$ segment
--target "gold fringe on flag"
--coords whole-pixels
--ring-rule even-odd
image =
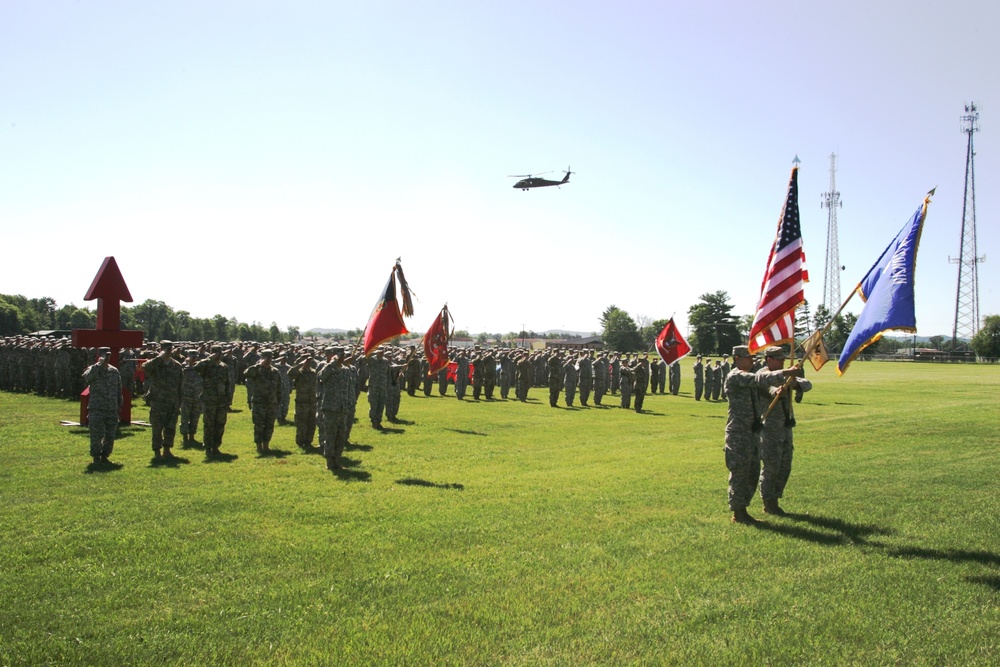
[[[412,298],[412,293],[405,278],[399,258],[397,260],[394,269],[397,276],[402,297],[402,314],[407,317],[412,317],[414,313]]]

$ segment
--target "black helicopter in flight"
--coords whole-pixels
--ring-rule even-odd
[[[512,175],[508,177],[521,178],[513,187],[516,189],[521,189],[525,191],[532,188],[552,186],[560,186],[569,182],[569,177],[573,172],[568,167],[562,180],[552,180],[541,178],[535,175]],[[542,172],[545,173],[552,173],[550,172]]]

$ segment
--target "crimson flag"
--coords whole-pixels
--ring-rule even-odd
[[[382,343],[392,338],[409,333],[403,321],[403,317],[397,301],[396,290],[396,272],[394,268],[382,294],[371,315],[363,335],[363,343],[364,355],[368,356]]]
[[[684,339],[675,325],[673,318],[671,318],[657,337],[655,343],[656,350],[663,361],[669,365],[682,358],[691,352],[691,347]]]
[[[424,351],[429,366],[427,375],[435,375],[441,370],[449,365],[448,353],[449,315],[446,305],[440,312],[431,327],[425,334],[423,340]]]
[[[762,282],[759,302],[749,336],[749,347],[752,354],[765,347],[794,341],[795,308],[804,302],[804,284],[809,280],[805,262],[799,216],[797,185],[797,167],[793,167],[788,187],[787,197],[778,226],[776,237],[772,245],[765,274]]]

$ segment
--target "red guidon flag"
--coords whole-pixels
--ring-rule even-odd
[[[382,294],[371,315],[363,334],[363,347],[365,356],[369,356],[381,343],[401,335],[409,333],[403,321],[403,313],[409,316],[413,313],[409,289],[403,276],[401,266],[397,260]],[[402,313],[397,301],[396,288],[397,273],[398,274],[403,294],[404,307]]]
[[[793,167],[785,203],[762,282],[759,302],[749,336],[749,349],[752,354],[765,347],[794,341],[795,308],[804,302],[804,284],[809,280],[805,262],[801,233],[797,192],[797,167]]]
[[[427,374],[433,376],[449,365],[448,352],[449,326],[450,315],[446,305],[440,312],[431,327],[424,335],[423,344],[425,355],[429,366]]]
[[[691,348],[681,335],[674,322],[673,318],[671,318],[657,337],[655,343],[656,350],[663,361],[669,365],[682,358],[691,352]]]

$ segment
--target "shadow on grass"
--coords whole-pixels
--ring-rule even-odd
[[[291,454],[292,452],[288,450],[277,449],[273,448],[269,448],[267,451],[258,453],[258,458],[276,458],[281,459],[285,458]]]
[[[443,429],[445,430],[464,435],[469,435],[485,437],[488,435],[485,433],[469,430],[458,429],[448,428]]]
[[[695,415],[693,414],[689,416],[694,418],[709,419],[725,419],[728,418],[724,415]]]
[[[347,443],[345,446],[345,451],[358,451],[369,452],[373,450],[373,446],[353,443]],[[319,453],[318,447],[316,453]]]
[[[190,463],[190,460],[186,458],[174,456],[157,458],[155,456],[151,459],[148,467],[153,468],[178,468],[182,465],[186,465]]]
[[[974,562],[986,565],[1000,566],[1000,554],[989,552],[946,549],[942,550],[913,547],[902,547],[898,548],[886,548],[886,553],[890,556],[904,558],[919,558],[937,560],[946,560],[957,563],[966,562]]]
[[[206,455],[205,459],[205,463],[231,463],[240,457],[236,454],[222,452]]]
[[[788,513],[785,518],[800,523],[809,523],[810,527],[785,523],[763,522],[756,524],[760,529],[825,545],[862,546],[882,551],[885,555],[895,558],[941,560],[957,563],[973,563],[1000,568],[1000,553],[990,551],[955,549],[936,549],[913,546],[889,546],[876,540],[869,540],[873,536],[887,536],[896,533],[891,529],[868,524],[854,524],[837,518]],[[990,574],[964,578],[969,582],[983,585],[1000,591],[1000,576]],[[834,532],[823,532],[816,527]]]
[[[976,577],[966,577],[966,581],[986,586],[991,588],[995,591],[1000,592],[1000,576],[980,576]]]
[[[341,456],[340,461],[341,468],[333,471],[334,476],[345,481],[355,481],[370,482],[371,478],[371,474],[365,471],[353,469],[360,465],[361,461]]]
[[[386,420],[394,424],[409,425],[415,425],[416,423],[415,421],[396,418]]]
[[[183,442],[181,445],[181,449],[186,450],[195,449],[199,449],[203,450],[204,446],[203,443],[196,441],[191,441],[189,442]]]
[[[399,428],[395,428],[387,427],[383,427],[375,429],[372,429],[379,433],[388,434],[394,434],[396,435],[405,433],[405,429]]]
[[[396,480],[396,484],[411,486],[417,486],[442,489],[464,490],[464,485],[457,483],[436,483],[421,479],[413,478],[406,478],[402,479]]]
[[[117,471],[124,468],[124,464],[109,461],[105,463],[92,463],[88,464],[84,471],[84,474],[105,473]]]

